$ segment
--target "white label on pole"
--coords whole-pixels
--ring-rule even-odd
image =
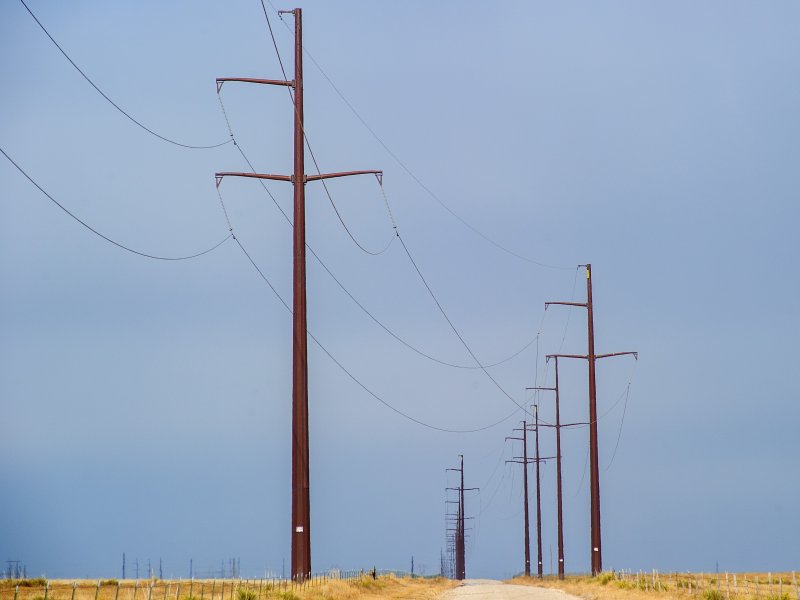
[[[304,531],[304,527],[302,526],[296,526],[295,531],[295,532],[300,533],[301,533]]]

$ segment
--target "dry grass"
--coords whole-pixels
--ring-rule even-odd
[[[560,589],[572,595],[589,600],[800,600],[795,583],[794,573],[758,573],[716,574],[662,573],[655,576],[651,573],[621,575],[607,572],[596,577],[571,575],[564,580],[548,577],[542,580],[528,577],[516,577],[511,581],[516,584],[527,585]]]
[[[320,580],[301,586],[289,582],[261,583],[257,580],[248,582],[213,580],[178,581],[148,580],[136,582],[129,580],[118,582],[114,580],[102,581],[98,589],[97,580],[50,580],[46,595],[47,600],[413,600],[433,600],[444,591],[456,586],[456,582],[440,578],[400,578],[387,574],[374,580],[369,576],[348,580],[331,579],[326,581]],[[18,589],[13,581],[0,581],[0,600],[45,600],[44,580],[32,580],[33,586],[21,581]]]

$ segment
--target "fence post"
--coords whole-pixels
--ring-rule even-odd
[[[176,600],[178,600],[179,596],[181,583],[181,579],[179,577],[179,580],[176,591]]]
[[[18,596],[19,589],[19,585],[16,585],[15,588],[14,600],[17,600]]]
[[[148,600],[151,600],[152,597],[153,583],[151,579],[149,586],[148,593]]]
[[[73,582],[72,590],[71,595],[71,600],[74,600],[76,588],[77,586],[77,582]],[[16,600],[16,598],[14,599]]]
[[[119,593],[120,587],[120,582],[118,579],[117,584],[117,586],[115,594],[115,600],[118,600]]]
[[[795,589],[796,597],[797,600],[800,600],[800,590],[798,587],[797,579],[796,576],[795,571],[792,571],[792,576],[793,584]]]
[[[726,588],[727,600],[730,600],[730,587],[729,576],[728,572],[725,573],[726,583]]]
[[[772,576],[771,572],[768,572],[769,595],[770,596],[772,596],[773,592],[773,587]]]

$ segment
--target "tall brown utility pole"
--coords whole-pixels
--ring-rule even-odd
[[[590,436],[589,440],[590,458],[590,506],[591,528],[591,565],[593,577],[602,572],[602,549],[600,515],[599,461],[598,446],[596,390],[595,364],[597,359],[625,355],[632,355],[638,358],[638,352],[624,352],[596,355],[594,345],[593,304],[592,291],[591,264],[581,265],[586,268],[587,280],[587,299],[586,303],[566,302],[545,302],[545,310],[551,305],[562,305],[583,307],[587,309],[588,321],[588,355],[571,355],[565,354],[547,355],[551,357],[578,358],[588,360],[589,370],[589,424]]]
[[[564,557],[563,526],[562,487],[561,458],[561,428],[559,403],[558,366],[557,358],[555,358],[555,386],[551,388],[538,386],[525,389],[534,390],[555,391],[555,417],[556,443],[556,467],[557,489],[557,527],[558,549],[558,573],[559,579],[564,579],[565,569]]]
[[[303,580],[311,574],[310,527],[308,402],[307,325],[306,280],[305,205],[305,184],[310,181],[361,174],[374,174],[380,179],[382,172],[374,170],[342,172],[312,175],[305,175],[304,164],[305,139],[303,106],[302,13],[300,8],[280,12],[293,14],[295,19],[295,76],[293,81],[244,78],[217,78],[218,89],[227,81],[286,86],[293,90],[294,118],[294,167],[292,175],[280,175],[233,172],[216,173],[217,187],[225,176],[245,177],[290,182],[294,187],[293,292],[293,355],[292,400],[292,526],[291,574],[293,578]]]
[[[464,488],[464,459],[463,455],[459,455],[460,459],[460,468],[449,468],[445,471],[456,471],[460,473],[460,485],[456,488],[449,487],[445,490],[451,490],[458,491],[458,509],[456,517],[456,526],[454,532],[455,558],[455,579],[462,580],[466,578],[465,559],[465,521],[470,518],[465,516],[465,509],[464,492],[476,490],[480,488]]]
[[[522,421],[522,428],[513,430],[522,432],[522,437],[508,436],[505,440],[518,440],[523,442],[523,455],[504,462],[521,464],[523,466],[524,538],[525,564],[525,575],[530,577],[530,553],[528,479],[527,466],[532,463],[536,463],[537,503],[537,535],[538,567],[537,572],[539,578],[543,578],[542,563],[541,516],[541,502],[539,468],[539,464],[553,457],[543,457],[539,456],[538,427],[534,429],[536,433],[535,458],[528,459],[527,444],[527,434],[530,430],[528,421]],[[535,423],[538,423],[538,406],[534,406],[535,416]]]
[[[530,545],[529,522],[528,474],[527,433],[527,421],[523,420],[521,429],[522,433],[522,438],[512,436],[504,438],[507,440],[519,440],[523,442],[523,452],[522,461],[516,460],[504,461],[507,463],[513,462],[523,464],[524,514],[524,546],[525,576],[530,576]]]
[[[535,438],[535,451],[536,477],[537,522],[537,557],[538,561],[537,566],[538,579],[543,579],[543,565],[542,546],[541,523],[541,500],[540,477],[540,463],[544,460],[540,458],[539,447],[539,431],[538,404],[534,404],[534,408],[535,426],[534,424]]]

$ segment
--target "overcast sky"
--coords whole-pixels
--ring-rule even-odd
[[[597,364],[604,561],[605,568],[775,571],[800,567],[800,408],[796,380],[800,158],[800,6],[794,2],[311,2],[304,3],[304,46],[360,115],[356,116],[306,55],[306,130],[321,170],[383,169],[386,193],[402,237],[451,320],[479,359],[490,364],[527,349],[489,372],[513,402],[480,370],[440,365],[401,345],[361,311],[311,255],[308,264],[309,329],[353,376],[399,411],[437,428],[473,430],[510,417],[480,434],[445,433],[418,425],[377,402],[312,343],[309,348],[313,568],[410,568],[436,573],[445,539],[445,472],[464,453],[469,497],[468,576],[504,577],[523,570],[521,469],[503,463],[521,450],[505,440],[533,398],[524,387],[553,381],[545,353],[586,353],[585,311],[543,307],[545,300],[584,300],[585,276],[575,265],[593,263],[597,352],[637,350],[641,359],[610,359]],[[232,240],[196,259],[168,263],[136,256],[109,244],[67,217],[0,155],[0,415],[0,560],[22,559],[31,575],[119,577],[121,559],[163,562],[165,576],[209,575],[230,557],[240,557],[242,576],[279,572],[290,555],[291,318]],[[133,124],[98,94],[63,57],[18,0],[0,5],[0,147],[59,202],[105,235],[144,253],[173,256],[200,253],[229,233],[214,185],[214,172],[249,170],[234,146],[190,150],[160,140]],[[135,2],[25,0],[54,38],[114,102],[156,133],[188,145],[213,145],[230,139],[213,81],[220,76],[282,78],[259,0]],[[445,363],[475,364],[441,315],[397,240],[380,256],[366,255],[348,237],[318,182],[307,184],[308,242],[347,290],[382,323],[411,345]],[[230,83],[220,94],[240,146],[262,173],[290,173],[292,109],[285,88]],[[230,178],[220,188],[236,235],[283,298],[291,299],[291,229],[257,181]],[[589,569],[587,429],[563,432],[567,571]],[[353,236],[369,251],[381,250],[394,234],[379,187],[372,176],[330,182],[332,198]],[[561,364],[563,420],[587,420],[586,364]],[[556,561],[554,464],[542,466],[544,570]],[[267,3],[284,63],[291,69],[292,36]],[[291,210],[291,185],[271,182],[268,187],[283,210]],[[552,397],[540,397],[542,418],[552,421]],[[541,433],[542,454],[554,453],[550,431]],[[484,237],[447,212],[415,179]]]

